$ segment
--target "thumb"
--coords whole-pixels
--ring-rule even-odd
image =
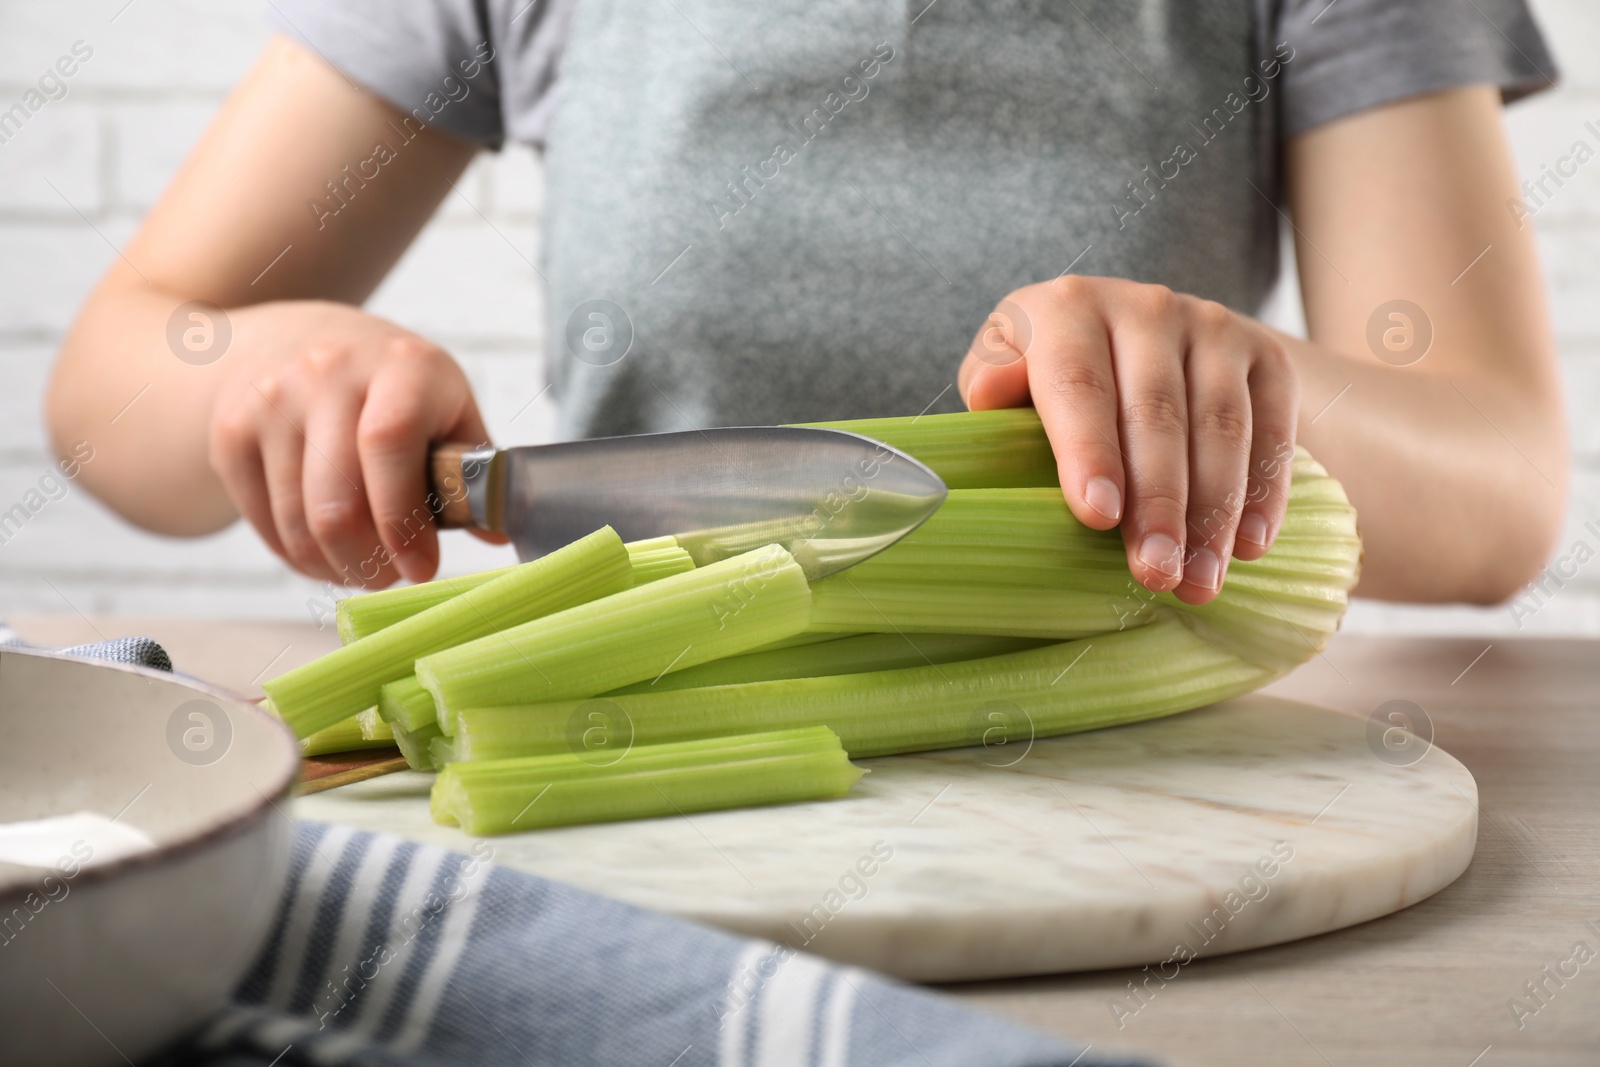
[[[1022,357],[1010,364],[996,365],[969,356],[963,366],[960,379],[962,396],[969,410],[976,411],[1031,406],[1031,395],[1026,362]]]
[[[1025,353],[1030,335],[1027,315],[1008,298],[997,305],[977,332],[958,373],[958,388],[970,411],[1027,406],[1031,400]]]
[[[444,432],[443,439],[469,442],[477,446],[492,447],[488,431],[471,391],[466,394],[459,416]],[[509,543],[509,537],[501,532],[472,528],[467,531],[478,539],[491,544],[502,545]]]

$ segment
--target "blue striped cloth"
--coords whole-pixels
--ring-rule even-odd
[[[856,968],[839,966],[779,945],[734,936],[489,863],[482,842],[471,856],[339,825],[304,822],[296,828],[288,887],[268,941],[227,1008],[171,1054],[169,1062],[227,1067],[304,1064],[374,1067],[470,1064],[474,1067],[637,1064],[653,1067],[798,1067],[802,1065],[1092,1067],[1140,1062],[1093,1054]]]
[[[145,637],[125,637],[105,640],[56,650],[64,654],[149,667],[171,672],[172,664],[166,650],[152,639]],[[0,621],[0,647],[26,648],[31,647],[9,626]]]

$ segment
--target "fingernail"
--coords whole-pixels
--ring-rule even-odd
[[[1259,547],[1266,547],[1268,537],[1268,524],[1264,517],[1255,513],[1249,513],[1242,518],[1238,528],[1237,535],[1238,539]]]
[[[1184,572],[1185,579],[1190,583],[1211,591],[1219,590],[1222,582],[1222,565],[1218,555],[1209,548],[1202,547],[1195,550]]]
[[[1142,541],[1138,555],[1140,562],[1168,578],[1178,578],[1182,576],[1181,553],[1179,545],[1170,537],[1164,534],[1158,533],[1149,535]]]
[[[1104,476],[1095,476],[1087,482],[1084,493],[1085,500],[1092,509],[1112,522],[1120,520],[1122,509],[1122,494],[1114,482]]]

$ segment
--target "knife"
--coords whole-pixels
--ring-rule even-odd
[[[451,443],[434,446],[429,459],[432,504],[441,526],[502,532],[511,539],[522,561],[537,558],[609,524],[626,542],[672,534],[699,566],[776,542],[785,547],[812,581],[850,566],[895,543],[931,515],[946,498],[946,485],[930,468],[889,445],[852,432],[804,427],[737,427],[661,433],[499,449]]]

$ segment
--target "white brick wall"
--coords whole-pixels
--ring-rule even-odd
[[[76,305],[135,226],[231,85],[251,63],[267,36],[264,0],[220,4],[186,0],[6,0],[0,7],[0,106],[8,106],[79,39],[95,52],[68,81],[68,96],[46,104],[0,154],[0,511],[33,490],[44,506],[0,551],[0,614],[75,612],[301,618],[324,591],[291,575],[241,527],[201,541],[174,541],[133,530],[74,487],[50,500],[50,463],[37,409],[47,366]],[[480,160],[374,299],[372,309],[438,339],[463,359],[497,439],[544,440],[552,414],[546,400],[528,405],[540,388],[541,292],[526,260],[536,252],[543,178],[536,160],[523,149]],[[1562,553],[1582,536],[1600,548],[1582,525],[1600,511],[1600,255],[1600,161],[1561,190],[1535,220],[1552,290],[1571,400],[1580,481]],[[1510,112],[1518,165],[1530,175],[1565,152],[1600,110],[1600,12],[1591,0],[1535,0],[1543,24],[1563,63],[1566,87]],[[1361,629],[1517,632],[1510,610],[1432,610],[1361,604],[1348,625]],[[1600,633],[1600,562],[1545,597],[1522,631]],[[446,568],[458,573],[502,558],[469,538],[447,538]],[[1275,301],[1275,321],[1294,323],[1299,313],[1292,292]]]

